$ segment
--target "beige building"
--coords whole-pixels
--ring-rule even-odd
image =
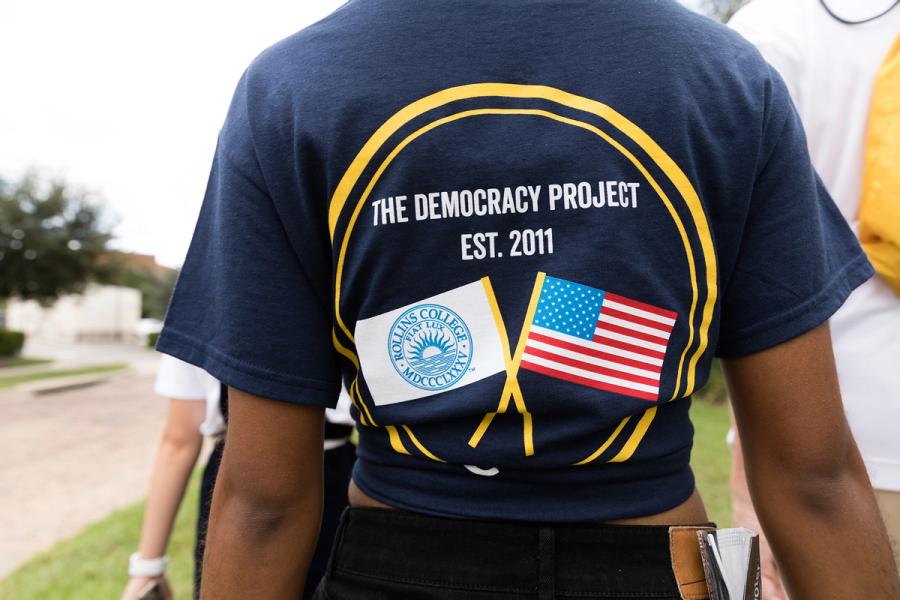
[[[136,341],[136,326],[141,317],[141,293],[136,289],[117,286],[90,284],[82,294],[61,296],[51,307],[42,307],[36,301],[9,300],[6,310],[6,326],[10,329],[23,331],[30,339],[51,342],[109,341]]]

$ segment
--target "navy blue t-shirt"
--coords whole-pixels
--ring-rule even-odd
[[[713,356],[744,356],[796,337],[826,320],[873,271],[810,164],[803,130],[781,79],[740,36],[667,0],[494,0],[490,1],[354,0],[326,19],[267,49],[243,74],[221,133],[206,196],[192,244],[173,297],[158,349],[204,368],[223,382],[259,396],[305,405],[334,406],[342,380],[351,393],[360,430],[359,459],[353,479],[371,497],[407,510],[446,516],[544,521],[606,520],[658,513],[679,504],[692,494],[690,396],[706,382]]]

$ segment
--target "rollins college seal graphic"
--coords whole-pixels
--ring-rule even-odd
[[[459,315],[447,307],[435,304],[420,304],[405,311],[397,318],[390,329],[388,339],[388,352],[394,368],[408,383],[423,390],[434,391],[448,389],[460,380],[467,372],[472,359],[472,337],[469,328]]]

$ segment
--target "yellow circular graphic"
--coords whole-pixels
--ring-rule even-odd
[[[379,179],[398,155],[414,140],[443,125],[477,115],[526,115],[539,116],[589,131],[604,140],[629,160],[649,182],[663,202],[675,224],[683,244],[691,277],[692,299],[688,322],[689,331],[688,340],[680,356],[673,398],[690,395],[694,391],[696,365],[708,346],[709,330],[717,298],[717,264],[709,225],[697,192],[684,173],[665,151],[643,130],[609,106],[597,101],[547,86],[498,83],[480,83],[449,88],[416,101],[397,112],[374,133],[359,152],[338,184],[329,206],[329,227],[332,243],[340,243],[336,272],[335,295],[335,320],[341,332],[352,345],[355,339],[340,314],[340,301],[343,270],[350,238],[357,219]],[[702,302],[700,327],[694,327],[701,293],[693,249],[682,219],[663,189],[637,157],[604,131],[592,124],[560,115],[548,110],[504,108],[487,108],[462,111],[430,122],[403,139],[386,157],[375,172],[354,206],[348,223],[340,239],[335,239],[338,222],[363,173],[388,141],[403,127],[425,113],[457,101],[484,98],[544,100],[600,117],[626,136],[642,149],[665,175],[678,192],[689,213],[700,242],[700,256],[705,272],[705,297]],[[359,362],[354,352],[339,340],[337,329],[333,336],[336,349],[359,369]],[[371,413],[359,394],[358,385],[354,385],[354,400],[358,403],[362,421],[375,426]],[[683,390],[681,384],[685,361],[697,335],[698,344],[687,363],[687,376]]]

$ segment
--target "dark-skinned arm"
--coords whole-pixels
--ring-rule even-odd
[[[276,600],[295,600],[301,596],[307,569],[316,545],[322,514],[324,409],[290,404],[261,398],[229,387],[229,424],[222,461],[215,488],[204,558],[201,598],[205,600],[255,599]]]
[[[842,404],[827,323],[776,347],[742,358],[726,360],[724,364],[743,450],[749,489],[759,517],[780,566],[788,592],[793,600],[810,600],[864,598],[868,600],[894,600],[900,598],[900,585],[888,540],[860,453],[849,429]]]

